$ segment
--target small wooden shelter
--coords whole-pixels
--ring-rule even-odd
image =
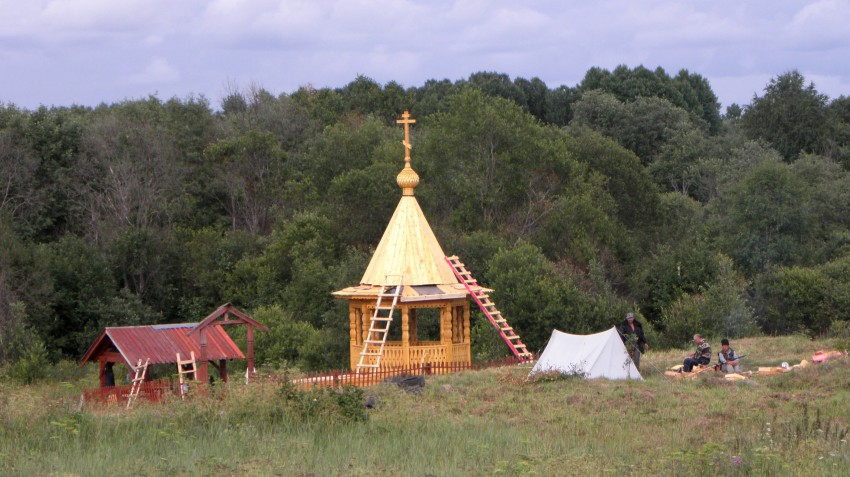
[[[100,387],[107,386],[107,363],[125,364],[130,370],[135,370],[139,362],[148,362],[152,365],[161,364],[176,364],[178,352],[184,359],[194,354],[199,364],[196,380],[204,382],[208,379],[207,362],[211,363],[217,369],[222,380],[227,381],[227,360],[246,359],[246,357],[221,326],[243,323],[248,328],[248,369],[253,369],[253,328],[269,329],[236,309],[228,303],[220,307],[200,323],[169,324],[125,327],[106,327],[81,359],[80,367],[89,362],[99,362]]]
[[[213,312],[188,333],[187,336],[192,337],[197,336],[200,344],[200,353],[196,353],[200,366],[198,370],[198,379],[205,382],[207,378],[207,362],[215,364],[208,353],[214,352],[214,348],[207,350],[207,341],[208,331],[217,327],[229,325],[245,325],[247,329],[247,368],[252,374],[255,368],[254,364],[253,333],[254,328],[258,328],[264,331],[269,331],[269,328],[233,307],[230,303],[226,303]]]
[[[334,297],[349,300],[350,342],[350,361],[352,371],[358,368],[370,331],[370,321],[376,320],[376,308],[383,291],[396,291],[394,286],[400,279],[403,286],[393,318],[393,323],[400,318],[400,332],[388,332],[389,337],[380,349],[379,368],[405,367],[423,364],[471,364],[470,315],[469,291],[456,277],[446,257],[414,195],[414,190],[419,182],[419,175],[411,168],[409,125],[415,122],[405,110],[399,123],[404,125],[405,166],[395,179],[402,190],[402,197],[390,220],[359,285],[333,292]],[[420,337],[421,331],[438,329],[438,336]],[[437,323],[422,323],[434,319]],[[483,289],[475,285],[473,291]]]

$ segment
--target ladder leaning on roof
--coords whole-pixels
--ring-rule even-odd
[[[149,357],[143,365],[141,358],[139,358],[135,370],[134,378],[133,378],[130,391],[128,398],[127,409],[131,408],[134,402],[139,397],[141,385],[144,381],[146,373],[150,361]]]
[[[403,287],[404,275],[387,275],[377,299],[376,307],[372,316],[369,330],[360,356],[360,360],[356,368],[356,374],[360,374],[362,370],[370,368],[375,370],[379,369],[382,356],[394,310],[399,300]],[[392,278],[397,279],[390,283]],[[385,301],[390,301],[389,306]]]
[[[190,351],[190,359],[182,360],[180,353],[176,354],[181,399],[185,399],[189,391],[188,379],[184,379],[184,375],[191,374],[191,380],[195,380],[197,377],[197,366],[194,351]]]
[[[451,267],[456,277],[465,287],[484,314],[499,333],[502,338],[507,344],[519,362],[524,362],[533,360],[533,356],[527,349],[526,345],[521,341],[519,336],[507,322],[495,305],[484,291],[479,288],[473,292],[471,286],[477,285],[477,280],[473,278],[471,273],[466,269],[464,264],[460,261],[458,256],[446,257],[444,258]]]

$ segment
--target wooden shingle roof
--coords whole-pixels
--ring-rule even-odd
[[[445,255],[414,196],[403,196],[400,201],[383,235],[361,280],[361,284],[376,285],[383,285],[387,275],[404,275],[404,285],[453,285],[459,283],[445,259]]]

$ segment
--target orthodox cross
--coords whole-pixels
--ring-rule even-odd
[[[412,147],[409,136],[409,125],[415,123],[416,121],[415,119],[411,119],[408,111],[404,111],[402,115],[402,119],[395,121],[399,124],[404,124],[404,138],[403,143],[405,147],[405,162],[408,163],[410,162],[410,150]]]

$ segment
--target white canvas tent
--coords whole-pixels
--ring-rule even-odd
[[[570,374],[582,374],[587,378],[628,379],[643,379],[630,357],[615,327],[606,331],[589,335],[574,335],[554,330],[546,347],[529,376],[540,372],[555,371]]]

